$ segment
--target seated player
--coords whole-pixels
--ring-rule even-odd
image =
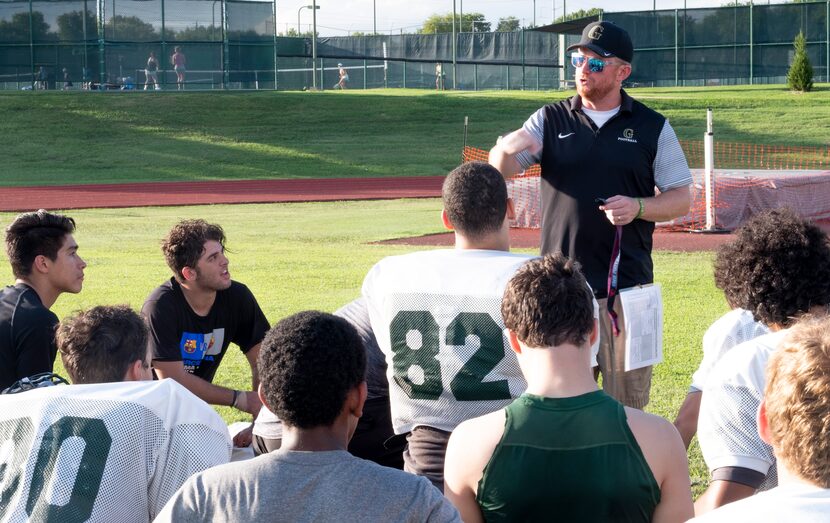
[[[756,416],[764,391],[766,363],[792,324],[802,315],[824,311],[830,303],[830,246],[824,233],[818,227],[786,208],[758,214],[737,230],[735,239],[722,254],[744,259],[755,265],[752,278],[745,282],[744,292],[761,297],[755,304],[754,312],[769,328],[771,333],[746,342],[730,350],[718,363],[705,384],[700,409],[698,438],[704,459],[712,475],[709,487],[696,502],[695,509],[698,514],[776,486],[775,459],[771,447],[759,439]]]
[[[703,336],[703,359],[697,371],[693,374],[690,389],[678,413],[675,423],[687,448],[697,431],[698,418],[703,388],[706,381],[719,360],[733,347],[770,332],[766,324],[772,320],[769,311],[763,306],[766,300],[766,294],[776,292],[776,286],[770,281],[759,280],[758,275],[764,273],[766,260],[765,256],[755,256],[753,252],[738,251],[733,244],[726,244],[719,249],[714,264],[714,278],[716,286],[723,291],[731,310],[712,324]],[[758,245],[756,249],[764,248]]]
[[[385,466],[402,469],[405,440],[398,438],[390,440],[394,435],[391,420],[388,385],[386,377],[386,362],[372,331],[365,299],[359,298],[338,309],[334,314],[347,320],[354,326],[361,338],[366,351],[367,367],[366,379],[368,395],[354,435],[349,443],[348,451],[358,457],[370,460]],[[255,454],[259,455],[280,448],[282,433],[282,425],[278,418],[269,410],[263,406],[255,422],[253,445]]]
[[[150,327],[150,342],[155,373],[161,378],[173,378],[209,404],[229,406],[256,416],[261,406],[256,392],[258,381],[256,362],[260,343],[269,325],[253,293],[244,285],[231,279],[228,259],[225,253],[225,235],[221,226],[200,220],[183,220],[174,226],[162,243],[162,251],[174,276],[153,291],[143,305],[142,312]],[[234,390],[211,383],[231,342],[238,345],[248,360],[252,376],[252,390]],[[236,434],[234,444],[239,447],[249,447],[252,437],[252,425]]]
[[[57,343],[65,367],[75,385],[39,388],[21,393],[0,396],[0,449],[0,468],[3,472],[3,492],[0,509],[8,521],[76,521],[132,523],[149,523],[188,476],[230,460],[231,441],[224,423],[212,408],[172,380],[150,381],[152,377],[147,342],[147,328],[140,316],[126,306],[98,306],[64,320],[58,328]]]
[[[530,256],[509,253],[509,221],[514,215],[503,177],[494,167],[482,162],[471,162],[460,166],[447,175],[442,189],[443,209],[441,216],[445,226],[455,232],[455,249],[431,250],[384,258],[371,269],[364,280],[362,291],[367,303],[373,331],[386,358],[393,428],[396,434],[407,434],[407,448],[404,454],[405,470],[427,477],[441,490],[443,480],[444,454],[450,433],[461,421],[504,407],[524,390],[526,385],[516,361],[502,333],[504,327],[499,314],[499,306],[506,281]]]
[[[52,371],[56,353],[54,334],[59,318],[49,310],[63,292],[76,293],[81,292],[86,264],[77,253],[78,245],[73,237],[75,223],[73,219],[62,215],[54,214],[42,210],[20,214],[6,229],[5,244],[12,271],[16,279],[14,285],[0,289],[0,391],[6,388],[16,381],[37,374]]]
[[[772,446],[776,460],[779,486],[712,511],[692,521],[713,523],[722,522],[796,521],[800,523],[816,523],[830,521],[830,468],[827,463],[830,451],[830,371],[830,318],[825,317],[806,320],[792,327],[778,348],[771,356],[767,366],[767,381],[758,416],[759,435],[764,442]]]
[[[592,373],[590,347],[598,335],[598,323],[593,314],[592,294],[577,264],[558,252],[526,263],[507,284],[501,309],[511,344],[528,384],[527,392],[504,409],[459,424],[450,439],[446,458],[445,491],[466,522],[487,521],[684,521],[692,516],[692,502],[686,454],[677,431],[669,421],[623,405],[598,388]]]
[[[401,522],[460,521],[457,513],[447,500],[425,479],[355,457],[345,450],[361,416],[367,393],[365,378],[366,356],[360,336],[345,319],[321,312],[305,311],[283,319],[264,337],[258,362],[262,379],[259,390],[263,403],[282,420],[284,429],[280,448],[255,459],[221,466],[199,473],[186,482],[155,520],[160,523],[187,521],[255,521],[261,523],[284,521],[397,521]]]

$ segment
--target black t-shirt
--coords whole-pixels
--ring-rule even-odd
[[[44,372],[52,372],[57,351],[55,344],[55,329],[58,323],[58,317],[44,306],[35,290],[25,284],[18,284],[0,289],[0,390],[5,389],[20,379]]]
[[[143,305],[142,312],[150,328],[150,348],[155,361],[182,361],[187,371],[211,383],[230,342],[236,343],[245,354],[260,342],[269,328],[268,321],[250,290],[242,283],[232,282],[228,289],[217,291],[214,304],[206,316],[196,315],[187,302],[177,281],[172,278],[152,292]]]

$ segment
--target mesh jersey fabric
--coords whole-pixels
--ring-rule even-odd
[[[698,434],[699,442],[704,459],[710,471],[725,467],[740,467],[759,472],[767,476],[758,490],[767,490],[778,485],[772,448],[761,440],[758,431],[756,415],[762,398],[765,382],[766,363],[786,334],[786,329],[755,338],[734,348],[723,357],[706,382],[700,408]]]
[[[660,489],[628,424],[624,407],[601,390],[567,398],[550,398],[525,394],[507,407],[504,433],[485,469],[478,485],[477,496],[485,521],[650,521],[661,498]]]
[[[527,388],[516,358],[503,332],[504,328],[500,307],[506,282],[530,256],[500,251],[458,249],[425,251],[384,258],[371,269],[364,280],[362,292],[366,299],[373,331],[386,357],[393,425],[397,434],[407,433],[420,424],[451,432],[462,421],[503,408]]]
[[[707,378],[719,360],[731,349],[740,344],[770,332],[764,324],[755,320],[751,312],[737,308],[730,311],[718,319],[709,327],[703,337],[703,359],[700,365],[692,377],[692,382],[690,388],[694,391],[702,391]]]
[[[132,382],[48,387],[0,397],[0,448],[9,451],[0,453],[0,463],[5,470],[0,501],[0,521],[5,523],[30,521],[147,523],[153,519],[167,501],[193,473],[230,461],[231,442],[226,425],[213,409],[172,379],[159,381]]]
[[[784,485],[775,488],[726,505],[689,521],[692,523],[773,523],[791,521],[802,523],[825,523],[830,520],[830,489],[824,489],[814,486],[800,483]]]

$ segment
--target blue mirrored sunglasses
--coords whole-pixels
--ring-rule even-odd
[[[573,67],[577,69],[583,67],[587,59],[589,71],[593,73],[601,73],[607,65],[613,65],[615,61],[609,60],[603,60],[596,58],[589,58],[580,54],[572,54],[571,61]]]

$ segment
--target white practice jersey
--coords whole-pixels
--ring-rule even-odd
[[[0,522],[48,521],[61,523],[92,522],[125,523],[146,523],[152,520],[178,488],[194,473],[230,461],[231,442],[226,425],[212,408],[172,379],[159,381],[130,382],[46,387],[0,397]]]
[[[810,523],[825,523],[830,521],[830,489],[823,489],[815,486],[799,483],[794,483],[772,489],[726,505],[691,520],[690,523],[778,523],[787,522]]]
[[[766,381],[766,363],[786,334],[786,329],[755,338],[736,347],[723,357],[705,384],[700,408],[698,437],[704,459],[710,471],[725,467],[738,467],[756,471],[768,475],[759,490],[765,490],[777,486],[777,476],[775,472],[775,460],[771,446],[762,441],[758,433],[757,416]]]
[[[411,431],[415,426],[424,425],[451,432],[462,421],[503,408],[527,388],[516,358],[506,338],[500,310],[505,286],[516,270],[528,260],[529,256],[499,251],[458,249],[425,251],[385,258],[372,268],[365,279],[362,290],[367,302],[372,328],[388,363],[387,373],[394,430],[399,434]]]
[[[769,329],[763,324],[755,320],[751,312],[737,308],[728,312],[713,323],[707,330],[703,337],[703,359],[697,370],[692,377],[691,390],[696,391],[702,391],[707,378],[717,363],[729,350],[738,345],[762,335],[769,333]]]

